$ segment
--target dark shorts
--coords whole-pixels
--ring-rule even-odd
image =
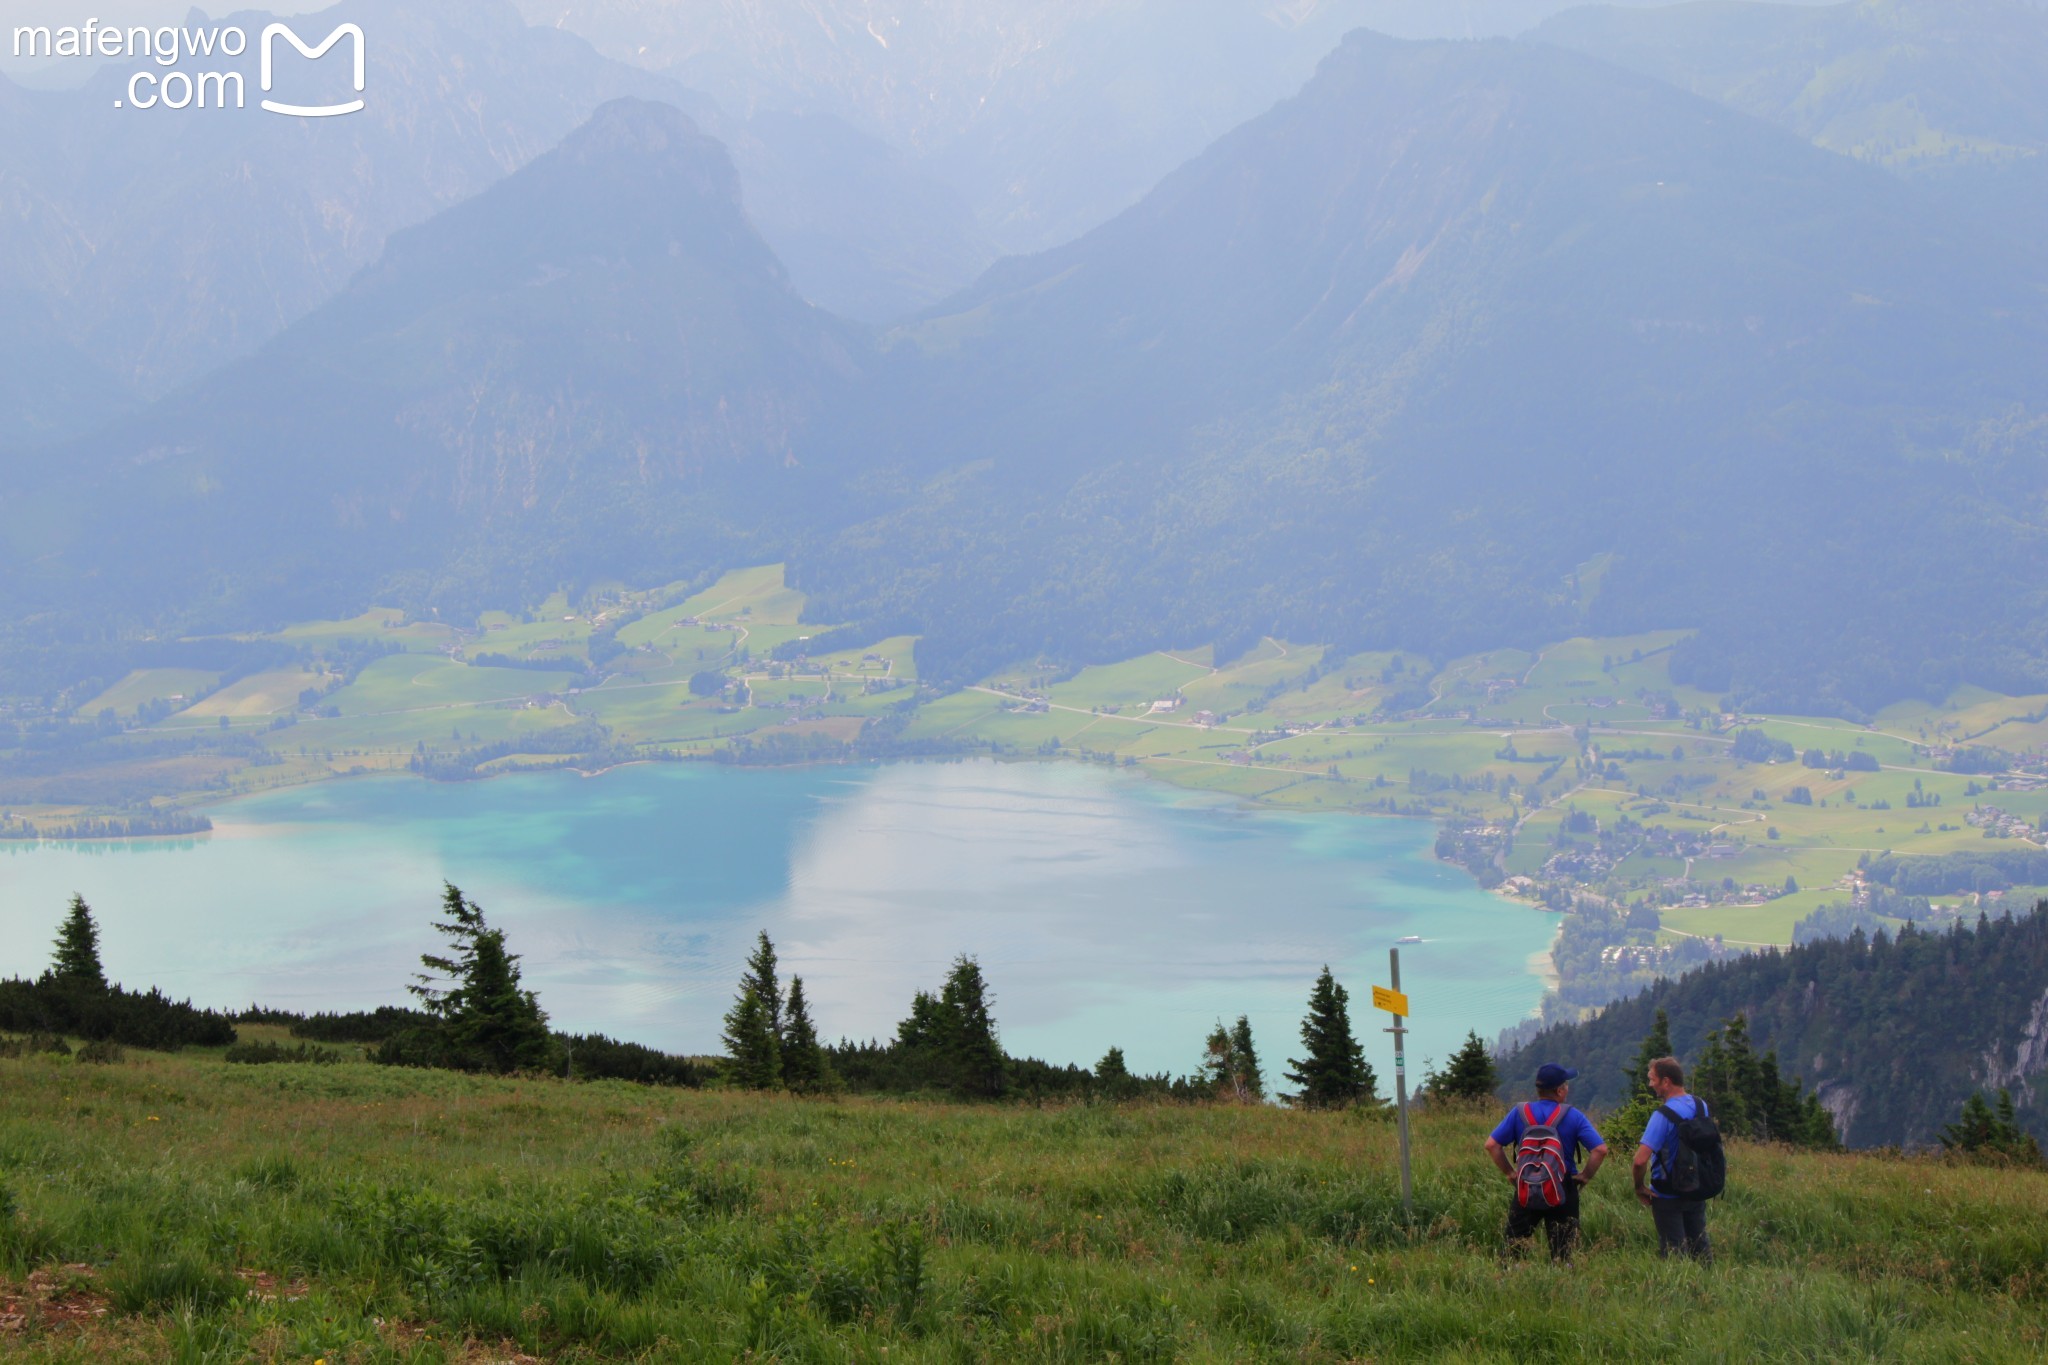
[[[1706,1228],[1705,1201],[1694,1199],[1676,1199],[1658,1198],[1653,1202],[1651,1210],[1659,1241],[1660,1257],[1680,1256],[1705,1261],[1711,1260],[1711,1247]]]
[[[1523,1208],[1515,1199],[1511,1189],[1509,1211],[1504,1236],[1510,1250],[1532,1236],[1539,1225],[1545,1229],[1552,1258],[1556,1260],[1569,1259],[1577,1239],[1580,1215],[1580,1184],[1574,1179],[1567,1182],[1564,1204],[1559,1209],[1535,1211]]]

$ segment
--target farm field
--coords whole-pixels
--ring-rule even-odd
[[[179,698],[193,698],[215,685],[220,676],[215,672],[189,669],[159,668],[131,672],[105,691],[84,704],[80,709],[87,715],[96,715],[105,710],[110,710],[121,716],[131,715],[148,703]]]
[[[1208,1104],[1011,1107],[858,1099],[827,1100],[415,1071],[360,1063],[228,1065],[217,1052],[130,1053],[109,1066],[41,1056],[0,1059],[5,1202],[0,1213],[0,1354],[25,1363],[238,1360],[393,1362],[698,1359],[975,1361],[1732,1360],[2029,1360],[2045,1349],[2038,1270],[2048,1251],[2048,1176],[1877,1155],[1823,1155],[1732,1143],[1730,1192],[1712,1207],[1713,1267],[1659,1263],[1650,1226],[1614,1162],[1587,1190],[1581,1253],[1568,1271],[1535,1260],[1503,1274],[1496,1247],[1507,1189],[1476,1150],[1494,1109],[1423,1109],[1415,1119],[1415,1211],[1401,1209],[1394,1128],[1384,1114]],[[1683,1314],[1641,1310],[1680,1298]]]

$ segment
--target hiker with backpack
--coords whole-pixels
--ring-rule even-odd
[[[1660,1105],[1646,1126],[1632,1164],[1636,1196],[1652,1213],[1659,1241],[1659,1257],[1681,1256],[1707,1263],[1713,1257],[1706,1228],[1705,1201],[1720,1194],[1725,1182],[1725,1160],[1718,1128],[1703,1101],[1685,1091],[1683,1066],[1669,1055],[1650,1062],[1646,1082]]]
[[[1553,1261],[1569,1263],[1578,1236],[1581,1188],[1590,1181],[1609,1152],[1604,1140],[1585,1113],[1568,1104],[1569,1084],[1579,1073],[1554,1063],[1543,1065],[1535,1075],[1536,1100],[1515,1105],[1487,1139],[1484,1149],[1497,1168],[1513,1182],[1513,1189],[1504,1236],[1504,1255],[1518,1255],[1539,1224],[1544,1225]],[[1577,1166],[1581,1148],[1588,1154],[1583,1172]]]

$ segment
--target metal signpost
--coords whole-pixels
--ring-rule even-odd
[[[1412,1216],[1412,1182],[1410,1160],[1410,1140],[1405,1072],[1405,1019],[1409,1012],[1409,1000],[1401,991],[1399,948],[1391,948],[1390,952],[1391,988],[1373,987],[1373,1006],[1393,1014],[1393,1026],[1385,1030],[1394,1036],[1395,1075],[1401,1184],[1404,1216]]]

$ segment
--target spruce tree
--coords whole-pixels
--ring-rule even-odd
[[[1296,1094],[1284,1097],[1289,1103],[1306,1108],[1335,1108],[1375,1101],[1376,1080],[1352,1031],[1348,1015],[1348,993],[1334,979],[1326,963],[1313,988],[1301,1031],[1305,1058],[1291,1059],[1287,1079],[1297,1086]]]
[[[418,998],[432,1022],[425,1035],[414,1034],[386,1056],[390,1059],[468,1070],[503,1072],[546,1069],[553,1059],[554,1045],[535,994],[522,987],[517,955],[508,953],[503,931],[489,927],[480,908],[451,883],[444,883],[443,909],[447,918],[433,926],[449,940],[452,956],[422,954],[421,964],[428,969],[407,989]]]
[[[782,1049],[783,1004],[776,973],[776,958],[772,942],[762,930],[738,987],[735,1002],[724,1018],[723,1042],[727,1053],[726,1073],[736,1084],[749,1089],[774,1089],[784,1084]]]
[[[1650,1063],[1662,1057],[1675,1055],[1672,1045],[1669,1021],[1665,1010],[1660,1007],[1656,1012],[1652,1030],[1644,1039],[1638,1050],[1627,1080],[1626,1102],[1647,1101],[1653,1097],[1646,1080]]]
[[[1468,1031],[1468,1038],[1452,1056],[1444,1071],[1431,1077],[1426,1089],[1433,1099],[1484,1100],[1493,1098],[1500,1082],[1493,1060],[1484,1043],[1475,1032]]]
[[[812,1092],[829,1088],[831,1073],[829,1063],[819,1042],[800,976],[793,976],[786,1001],[781,1052],[782,1080],[790,1089],[801,1092]]]
[[[1230,1032],[1231,1081],[1237,1098],[1242,1102],[1262,1101],[1265,1094],[1261,1065],[1254,1044],[1248,1016],[1241,1014]]]
[[[81,895],[74,894],[57,938],[50,973],[58,981],[104,989],[107,985],[98,950],[99,933],[90,908]]]
[[[2035,1168],[2043,1166],[2043,1156],[2038,1142],[2019,1125],[2010,1092],[2002,1089],[1995,1109],[1985,1099],[1982,1092],[1972,1092],[1964,1102],[1958,1121],[1942,1128],[1938,1136],[1946,1153],[1975,1160],[2014,1164]]]
[[[1723,1131],[1744,1136],[1768,1136],[1770,1115],[1776,1096],[1764,1094],[1762,1067],[1750,1044],[1746,1015],[1739,1013],[1723,1021],[1721,1028],[1708,1033],[1700,1057],[1692,1070],[1690,1091],[1705,1100]]]
[[[1204,1052],[1199,1074],[1204,1087],[1218,1097],[1235,1097],[1233,1046],[1230,1032],[1219,1019],[1205,1041]]]
[[[978,1098],[998,1098],[1006,1088],[1006,1060],[998,1041],[990,993],[977,961],[964,953],[956,958],[937,1002],[943,1030],[942,1057],[952,1088],[961,1095]]]
[[[1122,1048],[1112,1045],[1094,1068],[1094,1079],[1101,1092],[1109,1097],[1118,1098],[1128,1096],[1136,1090],[1136,1081],[1130,1072]]]

